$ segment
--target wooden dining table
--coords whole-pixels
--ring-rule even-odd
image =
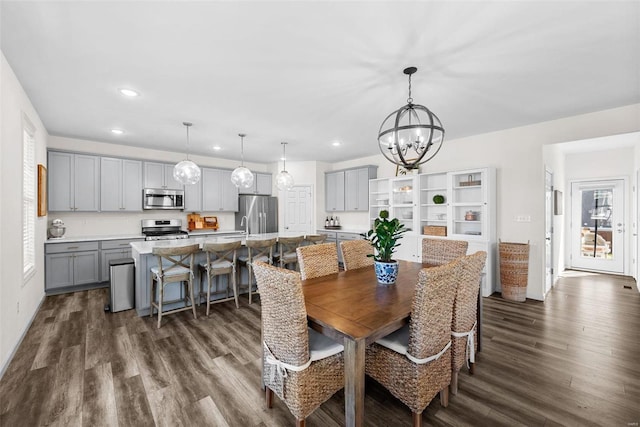
[[[420,269],[433,267],[425,264],[403,261],[399,261],[399,273],[395,285],[385,286],[378,284],[373,266],[306,280],[302,282],[308,320],[310,327],[326,336],[344,344],[345,378],[345,426],[362,426],[364,416],[365,376],[365,350],[367,345],[404,326],[409,320],[412,302]]]

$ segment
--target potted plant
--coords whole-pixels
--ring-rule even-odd
[[[395,248],[399,246],[398,240],[403,237],[402,234],[407,231],[402,223],[396,218],[389,220],[389,213],[386,209],[379,212],[379,218],[375,219],[373,228],[364,234],[364,238],[370,242],[376,253],[367,255],[374,258],[374,265],[378,283],[384,285],[391,285],[395,283],[398,272],[398,262],[392,258]]]

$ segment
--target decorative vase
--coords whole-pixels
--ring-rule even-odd
[[[374,261],[375,271],[378,283],[382,285],[387,286],[395,284],[397,277],[398,273],[399,265],[397,261],[393,260],[394,261],[388,262]]]

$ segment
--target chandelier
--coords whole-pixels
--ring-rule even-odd
[[[286,169],[286,148],[287,142],[282,142],[283,150],[283,170],[276,175],[276,184],[278,189],[283,190],[289,190],[293,187],[294,183],[294,179],[288,172]]]
[[[246,189],[251,187],[254,181],[254,177],[252,173],[249,169],[244,166],[244,160],[243,156],[244,148],[244,138],[246,134],[242,133],[238,134],[241,138],[241,166],[234,169],[231,175],[231,180],[233,184],[237,187]]]
[[[189,122],[183,122],[183,124],[186,128],[187,134],[187,146],[186,159],[174,165],[173,174],[174,179],[184,185],[189,185],[196,184],[200,179],[201,175],[201,171],[197,164],[190,160],[189,159],[189,129],[193,124]]]
[[[426,107],[414,103],[411,94],[411,76],[418,70],[415,66],[404,69],[404,74],[408,75],[409,85],[407,104],[387,116],[381,125],[378,136],[379,147],[383,155],[391,162],[409,169],[415,169],[421,164],[426,162],[435,156],[441,148],[444,137],[444,129],[438,117]]]

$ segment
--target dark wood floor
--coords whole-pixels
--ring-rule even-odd
[[[277,398],[272,410],[265,409],[260,388],[260,304],[243,304],[239,310],[229,303],[216,306],[209,318],[204,316],[204,306],[198,310],[199,316],[195,322],[188,312],[167,316],[164,326],[158,330],[154,319],[137,317],[133,311],[110,314],[102,312],[107,293],[104,289],[47,297],[0,383],[0,426],[62,425],[67,426],[183,426],[293,426],[293,417]],[[633,279],[576,272],[567,272],[544,302],[513,303],[494,297],[485,299],[484,338],[475,376],[461,373],[458,393],[444,409],[435,398],[424,414],[426,425],[637,426],[640,416],[640,297]],[[411,412],[374,381],[366,381],[366,426],[411,426]],[[307,419],[310,426],[338,426],[344,423],[343,393],[338,393]]]

